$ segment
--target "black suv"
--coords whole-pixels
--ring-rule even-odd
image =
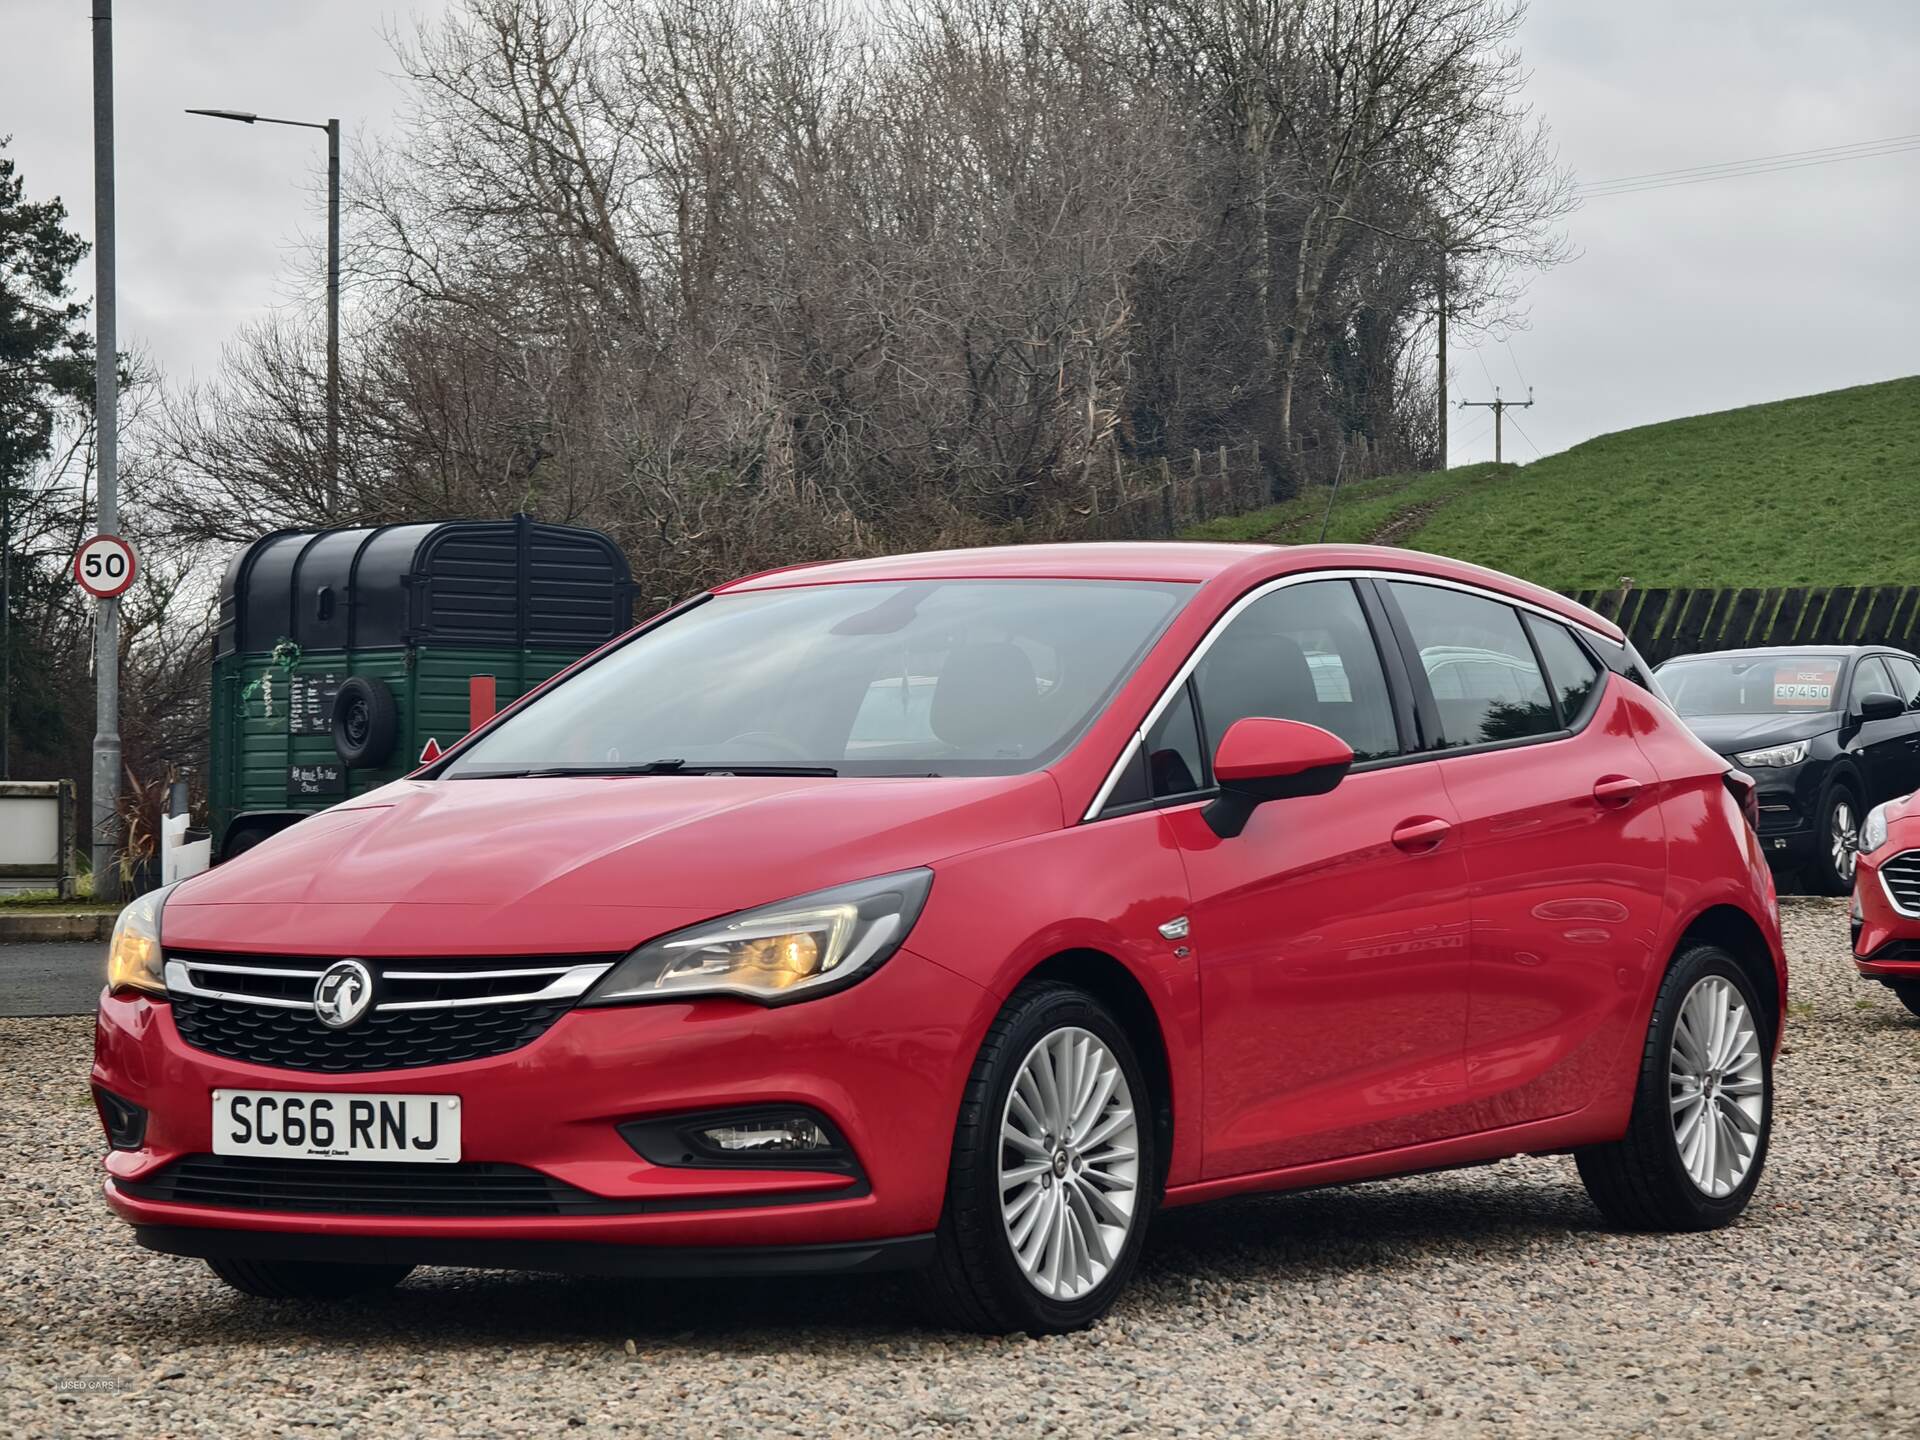
[[[1761,838],[1776,869],[1804,869],[1815,891],[1837,895],[1851,892],[1859,826],[1869,809],[1920,788],[1920,660],[1905,652],[1879,646],[1804,646],[1725,651],[1674,658],[1657,667],[1658,682],[1677,711],[1702,740],[1758,781]]]

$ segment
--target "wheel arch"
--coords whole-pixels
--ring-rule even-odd
[[[1867,788],[1860,765],[1850,752],[1843,752],[1831,762],[1821,787],[1820,801],[1823,805],[1826,799],[1836,788],[1843,788],[1850,792],[1859,806],[1867,806]]]
[[[1692,919],[1681,933],[1668,964],[1690,943],[1711,943],[1726,951],[1748,976],[1759,999],[1766,1030],[1766,1043],[1770,1047],[1776,1046],[1781,1032],[1784,978],[1776,964],[1765,929],[1745,910],[1734,904],[1720,903],[1706,909]]]
[[[1042,960],[1022,977],[1021,985],[1040,979],[1071,984],[1100,1000],[1113,1014],[1127,1034],[1153,1091],[1152,1111],[1156,1146],[1156,1188],[1164,1191],[1174,1146],[1174,1085],[1170,1059],[1161,1020],[1147,989],[1124,963],[1112,955],[1096,949],[1079,948],[1058,952]]]

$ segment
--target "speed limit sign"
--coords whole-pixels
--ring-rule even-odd
[[[82,588],[96,598],[104,599],[119,596],[133,584],[137,568],[136,558],[130,543],[116,535],[100,534],[87,539],[76,553],[73,566],[75,578]]]

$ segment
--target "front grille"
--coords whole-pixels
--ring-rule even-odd
[[[373,1004],[356,1023],[337,1029],[320,1023],[314,1001],[316,983],[333,961],[223,955],[169,954],[167,980],[176,1027],[187,1045],[225,1058],[290,1070],[338,1074],[407,1069],[482,1059],[507,1053],[537,1040],[611,966],[607,957],[395,960],[362,961],[374,978]]]
[[[509,1052],[534,1041],[570,1006],[566,1003],[372,1014],[349,1030],[328,1029],[308,1013],[257,1007],[177,994],[171,1005],[179,1034],[191,1046],[225,1058],[298,1071],[341,1073],[414,1068],[487,1058]]]
[[[1903,851],[1885,862],[1880,868],[1883,884],[1896,909],[1909,914],[1920,915],[1920,851]]]
[[[183,1158],[140,1182],[115,1181],[118,1189],[139,1199],[260,1211],[449,1217],[531,1217],[630,1213],[641,1208],[637,1202],[608,1201],[532,1169],[504,1163],[347,1162],[199,1155]]]

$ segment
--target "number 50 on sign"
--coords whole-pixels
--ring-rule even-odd
[[[137,561],[131,545],[119,536],[100,534],[87,539],[76,552],[73,568],[75,577],[80,586],[95,598],[104,599],[119,596],[133,584],[137,570]]]

